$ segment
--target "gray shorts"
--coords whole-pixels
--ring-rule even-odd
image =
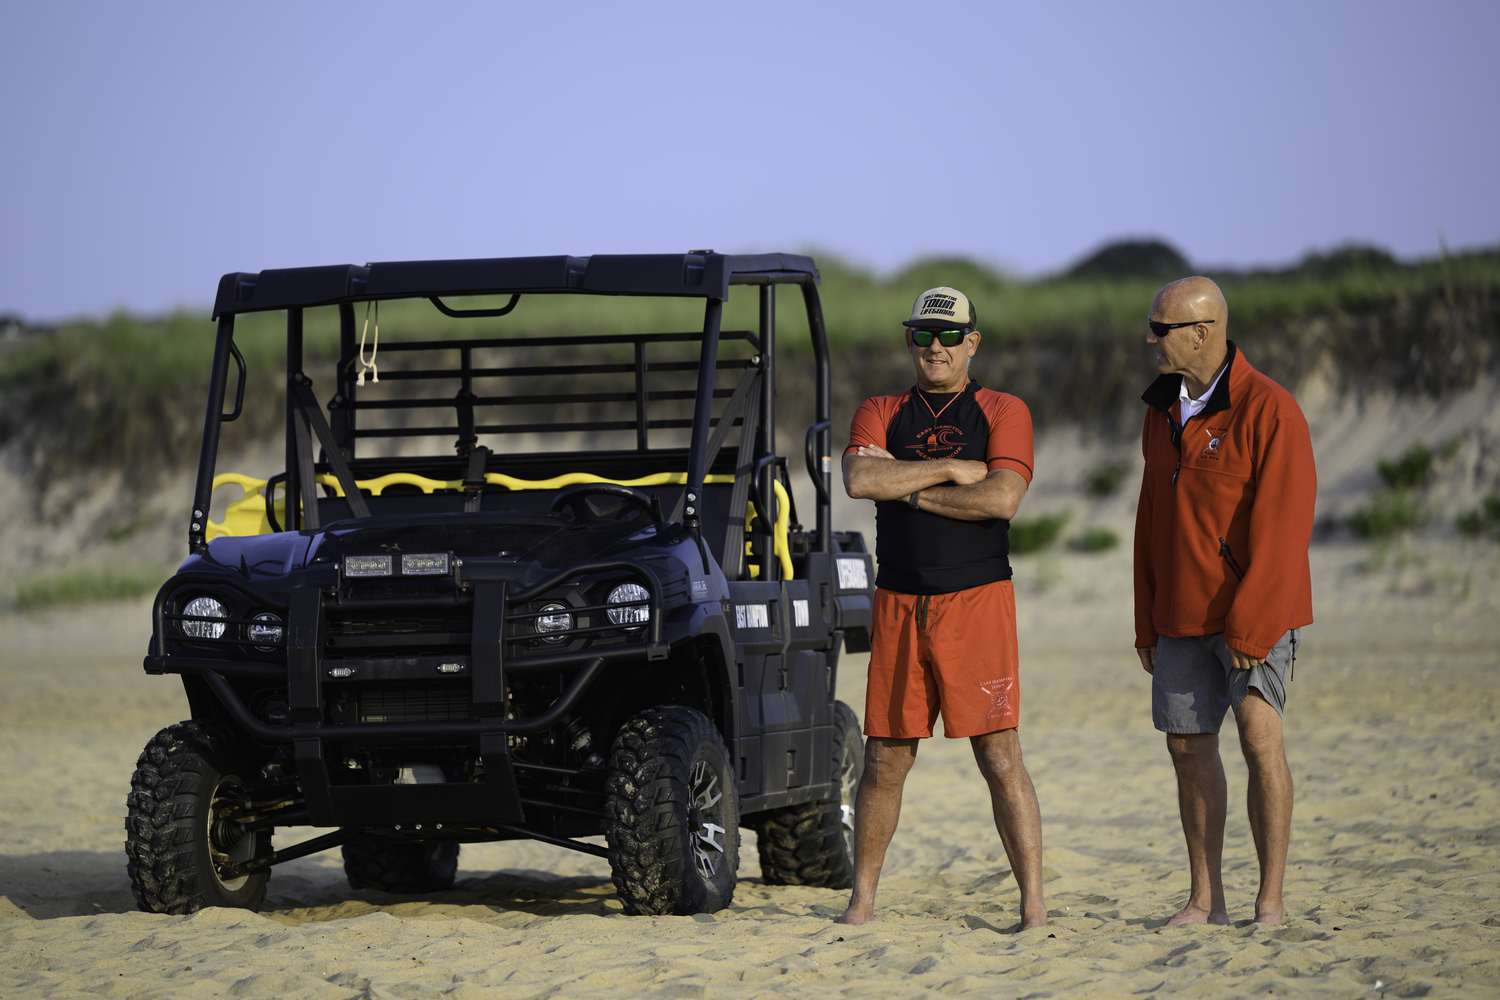
[[[1158,636],[1152,679],[1152,711],[1155,728],[1163,732],[1177,734],[1218,733],[1228,708],[1237,708],[1252,686],[1282,715],[1286,699],[1286,684],[1300,644],[1300,628],[1284,633],[1262,663],[1248,670],[1233,669],[1231,655],[1222,633],[1182,638]]]

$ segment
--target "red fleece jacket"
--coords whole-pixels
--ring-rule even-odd
[[[1186,637],[1224,632],[1227,646],[1256,658],[1265,657],[1284,632],[1313,622],[1308,554],[1316,493],[1316,475],[1308,425],[1290,392],[1254,369],[1230,342],[1227,368],[1204,409],[1177,432],[1180,375],[1161,375],[1142,397],[1148,404],[1142,441],[1145,463],[1135,534],[1135,611],[1137,648],[1155,646],[1159,635]]]

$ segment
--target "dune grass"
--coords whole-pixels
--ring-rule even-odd
[[[170,574],[168,570],[151,571],[117,567],[105,567],[100,569],[82,569],[34,577],[19,583],[14,598],[14,605],[23,610],[38,610],[53,606],[135,598],[155,592]]]
[[[1002,341],[1067,332],[1137,329],[1161,280],[1157,278],[1088,279],[1063,277],[1025,282],[962,258],[923,260],[884,278],[825,256],[820,258],[822,306],[831,345],[849,349],[899,335],[899,324],[917,293],[940,283],[962,287],[977,305],[984,334]],[[0,356],[0,387],[64,370],[77,382],[115,384],[142,396],[205,382],[212,351],[214,327],[205,310],[149,318],[118,312],[104,319],[75,321]],[[1256,326],[1307,313],[1365,308],[1438,289],[1500,289],[1500,250],[1408,264],[1366,265],[1357,260],[1331,273],[1320,257],[1286,271],[1216,274],[1231,300],[1236,325]],[[702,321],[702,303],[692,300],[573,296],[524,297],[515,312],[504,318],[456,320],[442,316],[425,300],[383,303],[379,316],[383,336],[405,339],[426,337],[698,329]],[[246,315],[237,320],[236,341],[253,372],[283,366],[285,346],[284,313]],[[326,306],[305,312],[305,345],[310,359],[326,360],[337,354],[338,311]],[[779,293],[778,321],[782,345],[794,351],[807,342],[807,327],[799,291],[784,287]],[[758,291],[741,285],[733,290],[723,318],[724,329],[755,329]],[[463,304],[476,308],[486,301],[472,298]],[[356,311],[357,326],[364,324],[365,310]]]
[[[163,455],[190,462],[196,448],[215,330],[206,310],[147,317],[118,312],[102,319],[82,319],[0,351],[0,442],[26,435],[29,449],[60,469],[66,457],[144,467],[158,464]],[[820,294],[835,362],[849,372],[870,346],[900,343],[901,322],[918,292],[941,283],[960,287],[977,303],[982,331],[990,344],[1078,341],[1071,349],[1103,358],[1120,338],[1143,334],[1145,312],[1163,278],[1062,276],[1025,282],[967,259],[929,259],[885,278],[822,255]],[[1310,258],[1295,268],[1274,272],[1216,274],[1231,300],[1234,326],[1245,336],[1300,316],[1384,309],[1404,301],[1465,297],[1492,300],[1500,289],[1500,250],[1405,264],[1373,251]],[[701,328],[703,304],[696,300],[540,295],[527,297],[505,318],[459,320],[442,316],[426,301],[389,302],[379,308],[380,335],[389,341],[450,337],[695,330]],[[250,370],[249,399],[275,399],[284,380],[285,318],[281,312],[241,316],[235,338]],[[304,336],[307,369],[323,387],[339,344],[337,308],[323,307],[305,311]],[[778,325],[786,364],[797,365],[806,358],[807,328],[800,291],[788,286],[779,291]],[[732,290],[722,322],[726,330],[756,328],[758,289],[742,285]],[[269,432],[281,417],[275,406],[260,407],[225,433],[241,444]],[[1114,374],[1098,370],[1100,399]],[[366,310],[356,309],[356,326],[363,326]],[[1093,488],[1106,492],[1110,484],[1101,477]],[[488,300],[472,299],[454,304],[481,306]]]

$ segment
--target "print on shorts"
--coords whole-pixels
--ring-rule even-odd
[[[987,718],[991,720],[999,720],[1005,718],[1011,711],[1011,696],[1014,684],[1014,678],[1007,677],[980,683],[979,686],[991,700]]]

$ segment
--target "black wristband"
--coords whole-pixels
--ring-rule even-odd
[[[908,501],[908,505],[911,510],[918,510],[919,508],[918,498],[922,490],[918,489],[911,494]]]

